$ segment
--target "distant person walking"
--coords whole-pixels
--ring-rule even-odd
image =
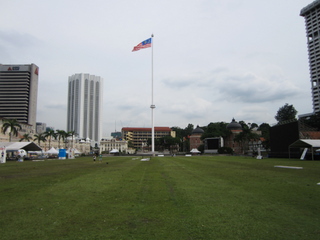
[[[93,158],[94,164],[96,160],[96,155],[94,153]]]
[[[102,161],[102,154],[100,154],[99,157],[99,163],[103,162]]]

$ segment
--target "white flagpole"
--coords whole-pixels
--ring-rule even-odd
[[[151,110],[152,126],[152,155],[155,156],[154,141],[154,110],[155,106],[153,102],[153,46],[154,44],[153,39],[154,35],[152,33],[151,38],[151,43],[152,51],[151,49],[152,54],[151,59],[151,77],[152,82],[151,87],[151,107],[150,105]]]

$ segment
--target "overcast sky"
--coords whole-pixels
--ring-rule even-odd
[[[278,109],[286,103],[293,104],[299,115],[312,112],[311,86],[310,82],[304,18],[299,16],[300,10],[312,2],[312,0],[177,0],[57,0],[53,1],[35,0],[12,0],[1,2],[0,29],[0,64],[27,64],[34,63],[39,66],[39,74],[37,120],[57,129],[66,130],[68,77],[76,73],[87,73],[104,78],[103,101],[103,137],[107,137],[115,130],[120,131],[122,127],[151,127],[151,47],[132,53],[134,46],[154,34],[153,41],[155,126],[179,127],[184,128],[189,124],[204,126],[212,122],[230,122],[233,117],[238,121],[243,120],[248,123],[276,123],[275,116]]]

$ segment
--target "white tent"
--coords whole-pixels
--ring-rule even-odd
[[[194,153],[200,153],[200,151],[198,149],[194,148],[189,152]]]
[[[71,153],[73,150],[74,156],[78,156],[82,153],[80,151],[75,148],[73,149],[70,148],[66,151],[69,153]]]
[[[16,151],[20,149],[24,149],[26,151],[40,151],[42,150],[38,145],[33,142],[1,142],[0,144],[1,148],[2,146],[6,147],[6,150],[9,151]]]
[[[51,149],[45,152],[45,153],[50,154],[59,154],[59,150],[58,152],[55,148],[52,147]]]
[[[290,149],[293,148],[310,148],[311,150],[312,156],[312,160],[314,160],[314,157],[313,152],[314,148],[320,148],[320,140],[318,139],[300,139],[289,145],[289,159],[290,157]]]
[[[119,150],[117,149],[113,149],[109,152],[112,153],[119,153]]]
[[[81,154],[81,152],[77,149],[75,149],[75,154]]]

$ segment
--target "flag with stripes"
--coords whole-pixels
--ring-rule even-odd
[[[141,49],[142,49],[146,48],[151,47],[151,38],[148,39],[140,43],[136,46],[133,48],[132,52],[137,51]]]

